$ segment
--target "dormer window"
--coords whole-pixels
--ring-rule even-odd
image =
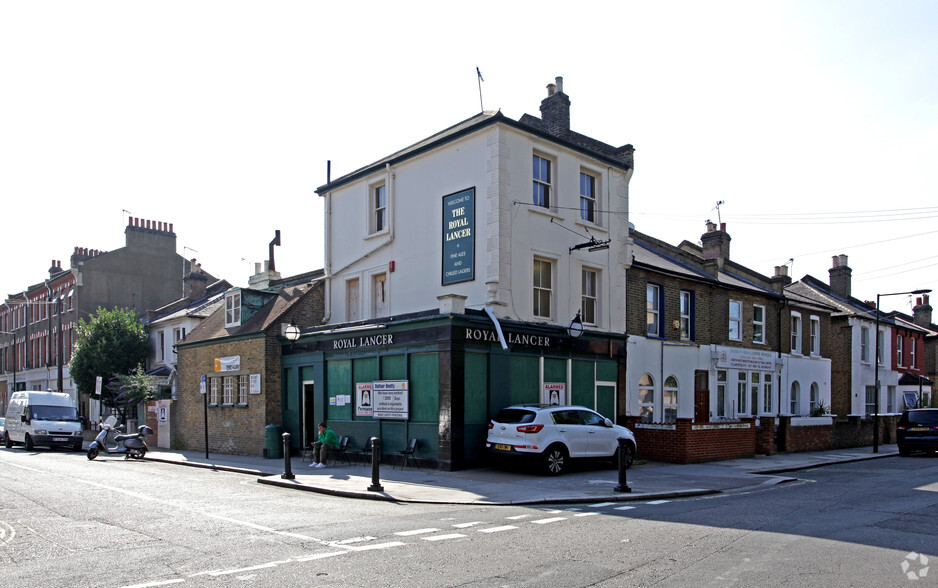
[[[241,322],[241,294],[240,290],[234,290],[227,293],[225,297],[225,328],[240,326]]]

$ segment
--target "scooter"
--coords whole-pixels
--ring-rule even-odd
[[[154,434],[152,429],[145,425],[139,425],[137,434],[117,434],[114,438],[114,445],[109,447],[107,443],[107,435],[113,431],[119,433],[123,431],[123,426],[114,427],[117,419],[113,416],[109,416],[101,425],[101,429],[94,441],[90,444],[87,454],[88,460],[94,460],[102,450],[105,454],[124,454],[125,459],[135,458],[142,459],[148,451],[145,436]]]

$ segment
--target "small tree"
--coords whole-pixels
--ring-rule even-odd
[[[115,388],[110,383],[115,376],[129,375],[133,370],[144,363],[149,352],[149,342],[146,332],[131,309],[107,309],[100,307],[88,321],[81,319],[77,328],[74,351],[69,366],[69,371],[79,391],[101,401],[105,406],[116,409],[122,413],[126,404],[115,400]],[[110,384],[103,388],[101,395],[95,395],[95,379],[99,376]]]
[[[161,392],[155,378],[147,374],[141,363],[128,374],[119,374],[113,377],[108,384],[108,389],[113,399],[114,405],[120,414],[125,417],[141,404],[151,400],[166,398],[168,394]]]

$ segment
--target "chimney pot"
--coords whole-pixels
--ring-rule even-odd
[[[563,78],[559,76],[558,75],[555,79],[556,85],[556,90],[559,94],[563,92]]]
[[[548,97],[554,95],[556,87],[553,83],[547,85]]]

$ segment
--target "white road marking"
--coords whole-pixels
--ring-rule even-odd
[[[453,539],[466,537],[466,535],[460,534],[449,534],[447,535],[439,535],[427,537],[423,537],[422,539],[428,541],[436,541]]]
[[[403,536],[411,536],[415,535],[431,533],[439,531],[441,529],[433,528],[424,528],[426,529],[421,529],[406,531],[398,532],[394,535]]]
[[[455,524],[451,525],[455,528],[466,528],[481,524],[483,523],[480,521],[474,521],[476,522],[471,522]]]
[[[369,541],[376,539],[376,537],[367,536],[365,537],[359,537],[347,539],[341,541],[333,542],[330,544],[338,546]]]
[[[526,515],[520,515],[508,517],[505,518],[508,520],[518,520],[526,518],[532,515],[524,514]]]
[[[670,502],[670,500],[652,500],[654,501],[649,501],[644,504],[655,505],[662,504]]]
[[[511,525],[506,525],[504,526],[494,527],[482,529],[479,529],[478,532],[483,533],[492,533],[505,531],[519,528]]]
[[[546,524],[566,520],[566,517],[555,517],[551,518],[530,521],[533,523],[536,524]]]
[[[616,507],[615,510],[627,510],[634,509],[637,507],[633,506],[622,506],[620,507]]]
[[[178,583],[185,582],[185,579],[172,579],[174,580],[160,581],[156,581],[148,583],[132,585],[121,587],[124,588],[148,588],[161,586]]]
[[[601,502],[603,503],[599,503],[587,505],[591,508],[600,508],[610,506],[616,504],[613,502]]]
[[[599,515],[601,513],[593,512],[587,512],[583,513],[579,513],[574,515],[576,517],[582,517]]]
[[[350,546],[344,547],[356,552],[361,551],[365,551],[383,549],[400,546],[406,545],[406,543],[400,542],[388,542],[386,543],[369,545],[357,546]]]

